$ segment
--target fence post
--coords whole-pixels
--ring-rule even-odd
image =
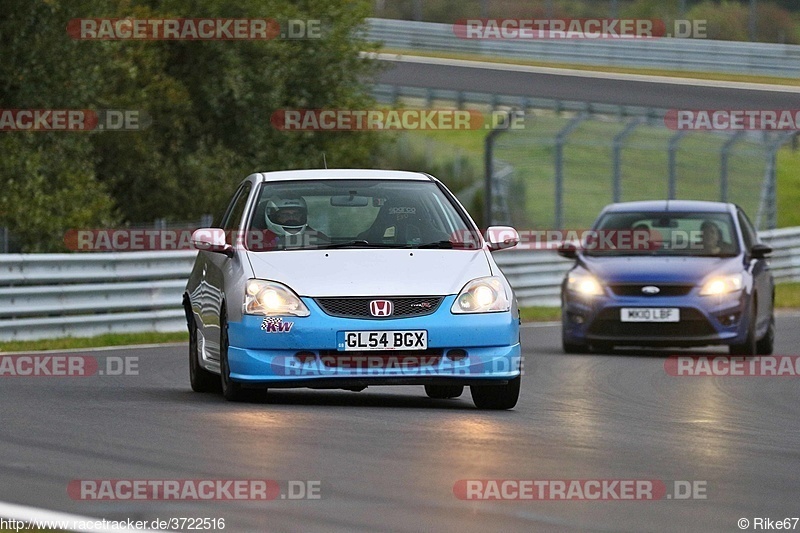
[[[791,140],[795,132],[783,132],[774,140],[768,145],[766,158],[767,164],[759,208],[756,219],[756,229],[759,229],[763,219],[766,218],[766,230],[775,229],[777,226],[777,203],[776,199],[777,189],[777,153],[781,146]]]
[[[748,28],[749,40],[753,42],[757,41],[757,0],[750,0],[749,7],[749,15]]]
[[[562,225],[563,217],[563,146],[568,135],[572,132],[584,121],[590,117],[586,112],[582,112],[571,120],[556,136],[555,143],[555,196],[554,229],[561,229]]]
[[[686,130],[681,130],[670,138],[668,148],[668,174],[669,172],[668,195],[668,199],[675,199],[676,195],[676,156],[679,142],[687,132]]]
[[[494,142],[497,136],[510,128],[512,114],[517,112],[513,109],[505,113],[505,119],[500,123],[495,125],[485,138],[484,143],[484,224],[486,228],[492,225],[493,180]]]
[[[735,143],[744,136],[744,131],[738,131],[726,141],[721,149],[720,174],[720,199],[723,203],[728,201],[728,163],[731,150]]]
[[[624,129],[615,136],[613,140],[613,200],[615,203],[620,201],[621,197],[621,157],[622,147],[625,140],[643,121],[641,117],[632,120],[626,125]]]

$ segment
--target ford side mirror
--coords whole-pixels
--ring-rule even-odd
[[[577,247],[572,243],[564,242],[559,245],[557,251],[558,255],[568,259],[577,259]]]
[[[763,259],[768,255],[772,253],[773,249],[769,246],[761,243],[756,243],[758,244],[753,245],[750,251],[752,257],[756,259]]]

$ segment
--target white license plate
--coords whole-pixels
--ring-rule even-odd
[[[339,347],[345,351],[384,350],[423,350],[427,349],[427,330],[408,330],[406,331],[370,331],[344,332],[344,341],[339,343]]]
[[[621,322],[680,322],[680,312],[679,308],[621,308]]]

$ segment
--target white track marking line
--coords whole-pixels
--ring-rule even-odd
[[[87,527],[81,528],[76,527],[81,521],[85,525],[89,522],[94,525],[103,521],[123,523],[123,520],[112,520],[76,515],[4,502],[0,502],[0,517],[31,523],[36,521],[43,527],[43,522],[50,522],[50,528],[59,523],[72,523],[68,531],[83,533],[123,532],[128,533],[156,533],[157,530],[141,529],[123,527],[117,528],[101,528]],[[138,519],[133,521],[151,522],[150,520]]]

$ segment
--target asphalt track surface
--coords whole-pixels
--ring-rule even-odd
[[[737,531],[737,519],[792,517],[800,515],[800,377],[673,377],[665,372],[665,358],[676,351],[626,351],[609,355],[563,355],[560,350],[559,325],[525,326],[523,336],[525,373],[519,405],[512,411],[490,412],[474,409],[468,390],[456,400],[429,400],[421,387],[376,387],[361,392],[294,390],[270,391],[266,398],[247,404],[227,403],[219,395],[190,392],[185,344],[92,352],[102,366],[107,357],[137,358],[138,375],[74,377],[2,377],[0,411],[0,500],[88,516],[121,519],[188,517],[226,518],[226,531]],[[277,498],[269,502],[83,501],[70,498],[67,483],[77,479],[255,479],[277,480],[285,496],[289,481],[319,481],[321,499],[298,501]],[[704,483],[706,499],[642,501],[463,501],[453,494],[459,479],[509,479],[539,480],[606,479],[663,480],[671,493],[676,480]],[[778,318],[776,354],[796,354],[800,345],[799,315]]]
[[[583,72],[568,74],[554,69],[427,58],[390,59],[390,55],[381,55],[384,69],[377,79],[379,83],[403,86],[489,93],[536,98],[554,99],[670,109],[733,109],[737,110],[778,109],[797,109],[800,105],[800,87],[757,86],[722,82],[706,82],[695,80],[683,82],[663,78]]]

